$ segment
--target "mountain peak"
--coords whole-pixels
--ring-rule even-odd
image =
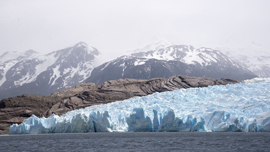
[[[34,54],[35,54],[39,53],[31,49],[30,49],[22,52],[21,51],[21,55],[28,56],[30,56]]]
[[[172,45],[174,44],[170,42],[165,40],[160,40],[152,44],[153,46],[153,44],[157,46],[163,46],[161,45],[166,46]]]
[[[131,52],[134,52],[132,53],[145,52],[150,51],[157,50],[168,47],[169,46],[173,45],[174,44],[170,42],[165,40],[157,40],[159,41],[155,41],[155,42],[148,45],[144,47],[137,49]]]
[[[73,46],[76,47],[83,47],[81,46],[85,47],[89,47],[88,46],[85,42],[81,41],[79,42]]]
[[[91,46],[90,46],[86,43],[82,41],[80,41],[80,42],[74,45],[73,48],[83,48],[83,49],[88,51],[88,53],[96,55],[100,55],[100,52],[95,48]]]

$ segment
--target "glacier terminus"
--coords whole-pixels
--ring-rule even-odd
[[[25,120],[20,124],[13,124],[10,128],[9,134],[31,134],[54,133],[72,133],[95,132],[182,132],[180,131],[191,132],[195,131],[202,132],[270,132],[270,78],[254,78],[256,79],[247,80],[242,83],[225,85],[223,86],[218,85],[201,88],[193,88],[157,93],[142,97],[134,97],[126,100],[100,105],[92,106],[82,109],[71,111],[61,116],[53,115],[48,118],[39,118],[34,115]]]

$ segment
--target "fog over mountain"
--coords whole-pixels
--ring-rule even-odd
[[[225,1],[207,0],[202,1],[198,0],[183,1],[175,0],[150,0],[146,1],[142,0],[133,1],[117,0],[106,1],[82,0],[75,1],[71,0],[63,0],[55,1],[51,0],[45,1],[27,0],[29,1],[4,0],[0,0],[0,53],[16,51],[23,51],[31,49],[44,54],[70,46],[81,41],[86,42],[88,45],[96,47],[104,56],[104,61],[109,61],[120,56],[125,54],[125,51],[131,51],[136,48],[140,48],[161,39],[166,40],[174,44],[187,45],[191,45],[197,48],[204,47],[215,49],[219,47],[231,49],[231,54],[240,53],[246,55],[248,52],[261,51],[269,52],[270,45],[269,41],[270,37],[270,33],[269,29],[270,21],[268,14],[270,14],[270,1],[266,0],[255,1],[251,0],[229,0]],[[264,47],[258,49],[247,47],[253,43],[258,44]],[[226,44],[227,40],[235,42],[232,44]],[[243,39],[247,40],[248,43],[243,43]]]
[[[262,77],[270,77],[270,50],[267,50],[267,48],[261,44],[249,40],[245,38],[241,39],[241,43],[237,42],[238,36],[234,36],[224,42],[225,43],[218,48],[220,50],[242,66],[248,69],[256,74],[257,76]],[[234,49],[227,47],[230,46],[235,46],[236,48]],[[235,51],[238,50],[240,51]]]
[[[156,74],[140,78],[163,77],[168,77],[175,74],[184,74],[192,76],[205,76],[217,78],[234,78],[240,80],[256,76],[261,77],[270,77],[270,33],[269,29],[270,21],[268,14],[270,14],[270,1],[265,0],[255,1],[251,0],[223,1],[207,0],[203,1],[197,0],[184,1],[174,0],[167,1],[163,0],[134,1],[116,0],[108,1],[80,0],[76,1],[68,0],[52,1],[54,0],[42,1],[30,0],[26,1],[2,0],[0,4],[0,86],[1,95],[10,96],[9,92],[20,94],[22,90],[32,93],[46,94],[69,87],[82,82],[91,77],[92,69],[96,73],[99,65],[103,65],[103,69],[107,64],[102,63],[123,60],[118,66],[125,67],[126,63],[131,63],[136,67],[148,69],[154,65],[163,75]],[[117,77],[132,77],[126,74],[121,67]],[[173,50],[182,52],[182,54],[164,53],[161,49],[165,51]],[[38,90],[39,86],[45,87],[44,91]],[[102,76],[112,77],[108,79],[115,77],[107,74]],[[205,67],[211,67],[211,71]],[[181,73],[174,72],[183,70]],[[193,57],[191,61],[187,59]],[[166,67],[163,71],[161,67]],[[189,52],[198,52],[193,54]],[[187,52],[183,53],[186,48]],[[134,72],[133,68],[129,69]],[[96,77],[100,78],[97,73]]]

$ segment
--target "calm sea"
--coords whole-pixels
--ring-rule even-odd
[[[63,134],[54,134],[32,135],[6,135],[0,136],[0,151],[6,152],[13,151],[57,151],[55,152],[64,151],[110,151],[114,152],[125,151],[198,151],[211,151],[215,152],[232,151],[270,151],[270,133],[244,133],[222,132],[215,133],[189,132],[156,132],[152,133],[146,132],[141,132],[139,133],[85,133]]]

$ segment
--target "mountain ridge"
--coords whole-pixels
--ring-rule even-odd
[[[83,81],[90,76],[92,70],[96,65],[94,64],[96,57],[100,55],[99,51],[95,48],[90,46],[83,42],[76,43],[74,46],[52,52],[44,55],[40,55],[32,57],[31,56],[20,59],[14,59],[4,62],[0,64],[0,90],[1,92],[0,99],[5,97],[14,96],[22,94],[37,94],[46,95],[58,90],[73,86]],[[9,64],[9,67],[5,66]]]
[[[238,79],[239,80],[250,79],[256,77],[252,72],[244,68],[238,64],[221,52],[217,50],[212,49],[203,47],[197,49],[191,46],[183,45],[171,45],[171,46],[163,48],[156,50],[151,50],[146,52],[142,52],[134,53],[129,55],[125,55],[111,61],[105,63],[93,69],[91,76],[84,82],[93,82],[99,84],[109,80],[123,78],[129,78],[148,79],[156,77],[160,77],[167,78],[174,75],[183,74],[181,75],[195,76],[199,77],[199,76],[215,78],[215,79],[224,78]]]

